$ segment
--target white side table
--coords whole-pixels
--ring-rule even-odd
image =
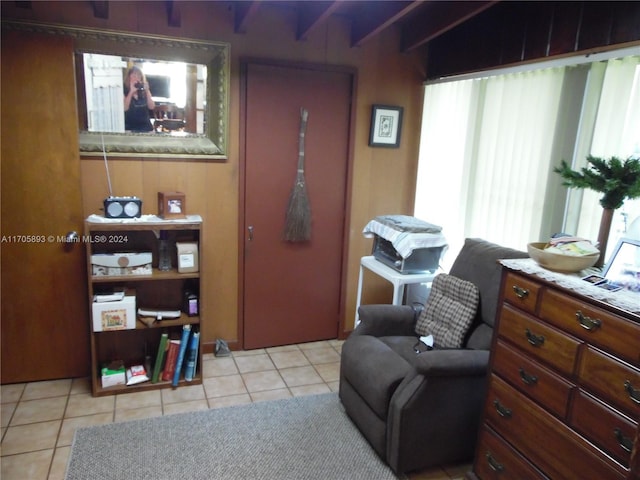
[[[402,274],[379,261],[373,256],[366,256],[361,258],[360,265],[356,305],[355,322],[354,326],[358,326],[359,320],[358,309],[361,302],[363,279],[363,268],[366,268],[391,283],[394,287],[392,305],[401,305],[406,284],[430,283],[438,273],[437,269],[434,273]]]

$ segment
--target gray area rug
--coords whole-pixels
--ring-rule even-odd
[[[319,480],[395,480],[400,479],[382,462],[346,415],[336,393],[332,393],[236,406],[77,429],[75,434],[66,475],[67,480],[145,479],[154,480],[166,479]]]

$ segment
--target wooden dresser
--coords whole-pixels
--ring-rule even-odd
[[[504,268],[501,299],[491,360],[489,385],[476,454],[470,479],[532,479],[629,480],[638,478],[638,462],[630,456],[638,437],[638,420],[640,416],[640,315],[593,298],[539,276],[514,269]]]

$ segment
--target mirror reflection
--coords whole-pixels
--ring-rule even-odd
[[[89,53],[82,53],[86,107],[86,129],[90,132],[136,133],[167,134],[171,136],[184,136],[190,134],[203,134],[206,130],[206,97],[207,65]]]

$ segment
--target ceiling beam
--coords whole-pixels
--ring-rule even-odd
[[[337,11],[341,2],[337,1],[309,1],[305,2],[299,2],[298,7],[297,33],[296,40],[305,40],[314,29],[326,21],[328,17]]]
[[[253,1],[233,2],[234,10],[234,33],[246,33],[246,27],[248,22],[256,13],[259,7],[259,0]]]
[[[414,0],[410,1],[388,1],[366,2],[365,6],[366,10],[353,19],[351,47],[359,46],[408,14],[413,10],[425,4],[423,0]]]
[[[458,1],[452,2],[432,1],[424,8],[409,20],[403,24],[403,37],[401,41],[401,51],[408,52],[417,48],[449,30],[477,15],[499,2],[495,1]]]
[[[101,19],[109,19],[109,1],[99,1],[95,0],[91,2],[93,8],[94,16]]]
[[[173,0],[168,0],[167,5],[168,25],[172,27],[181,27],[181,9],[180,2]]]

